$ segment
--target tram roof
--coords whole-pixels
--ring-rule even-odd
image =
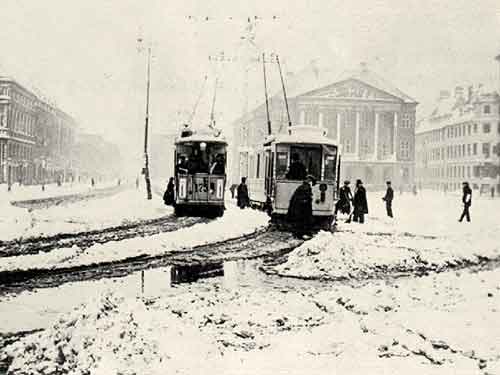
[[[202,133],[194,132],[193,134],[188,136],[182,137],[177,137],[174,144],[179,144],[195,142],[218,143],[228,145],[225,137],[221,135],[217,135],[213,133]]]
[[[269,136],[265,141],[266,145],[271,143],[280,144],[284,143],[289,144],[315,144],[324,145],[337,146],[336,141],[326,136],[326,129],[317,127],[297,125],[290,128],[291,131],[287,133],[282,133],[274,135]]]

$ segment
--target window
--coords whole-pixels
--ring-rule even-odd
[[[351,141],[350,139],[346,139],[344,142],[344,152],[349,153],[353,152],[352,151],[351,146]]]
[[[401,156],[404,158],[409,158],[409,142],[405,141],[404,141],[400,143]]]
[[[473,155],[477,155],[477,143],[474,143],[473,146]]]
[[[489,114],[491,113],[491,109],[490,105],[485,105],[483,111],[484,114]]]
[[[409,128],[410,126],[410,118],[409,113],[405,112],[402,117],[402,127],[405,128]]]
[[[491,129],[491,127],[490,123],[484,123],[483,126],[483,132],[486,133],[490,133]]]
[[[257,154],[256,169],[256,177],[257,179],[260,178],[260,154]]]
[[[471,154],[471,144],[467,144],[467,155],[470,156]]]
[[[324,179],[327,180],[335,180],[336,176],[336,157],[337,150],[335,147],[331,147],[331,149],[329,148],[330,153],[325,155],[324,175]]]
[[[482,148],[483,153],[487,159],[488,158],[490,157],[490,143],[483,143]]]
[[[477,129],[478,127],[477,123],[474,123],[473,125],[473,129],[474,131],[472,132],[477,133]]]
[[[471,135],[472,127],[470,124],[467,126],[468,134],[469,135]]]
[[[497,125],[497,130],[500,135],[500,120]]]
[[[462,144],[462,157],[465,157],[466,153],[466,145],[464,144]]]
[[[288,153],[286,152],[277,152],[276,173],[277,178],[285,178],[288,166]]]

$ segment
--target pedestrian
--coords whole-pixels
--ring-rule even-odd
[[[392,202],[394,198],[394,192],[391,186],[391,181],[387,181],[386,183],[387,187],[386,193],[382,200],[385,201],[386,206],[387,216],[392,218],[393,217],[392,206]]]
[[[250,206],[250,200],[248,190],[248,188],[246,184],[246,177],[241,177],[241,182],[237,189],[237,204],[242,210],[246,207]]]
[[[91,179],[91,187],[94,187],[95,185],[95,181],[93,177]]]
[[[404,190],[403,185],[400,185],[399,187],[400,195],[402,195]]]
[[[237,184],[232,184],[229,189],[230,190],[232,199],[236,198],[235,197],[235,192],[238,186]]]
[[[170,176],[169,181],[166,190],[163,196],[163,198],[165,205],[174,205],[175,199],[175,191],[174,178]]]
[[[491,187],[491,198],[494,198],[495,194],[495,188],[493,187]]]
[[[366,191],[361,180],[359,178],[356,182],[356,188],[354,193],[353,202],[354,209],[353,212],[353,221],[355,222],[364,223],[364,215],[368,213],[368,207],[367,200]]]
[[[471,206],[472,195],[472,191],[469,186],[468,182],[464,182],[462,183],[463,187],[463,192],[462,201],[464,208],[459,220],[461,223],[465,216],[466,219],[468,223],[472,220],[470,218],[470,214],[469,210]]]
[[[417,195],[417,186],[415,185],[413,185],[413,194],[416,195]]]
[[[120,177],[117,181],[117,186],[120,186],[121,185],[121,181]]]
[[[351,190],[349,186],[350,182],[349,180],[345,180],[343,185],[339,190],[339,199],[335,205],[334,217],[336,218],[338,211],[339,211],[343,214],[350,214],[351,210],[351,202],[353,198],[352,195]]]
[[[139,189],[139,179],[140,178],[136,177],[135,186],[136,184],[136,189]]]
[[[289,222],[292,224],[295,236],[299,238],[304,238],[311,234],[313,220],[312,207],[312,201],[313,195],[311,186],[316,183],[314,176],[308,175],[301,185],[296,189],[291,198],[287,214]]]

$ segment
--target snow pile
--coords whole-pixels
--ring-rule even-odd
[[[46,268],[50,269],[88,265],[121,260],[142,255],[159,255],[173,251],[180,251],[209,243],[226,240],[253,232],[266,226],[268,222],[268,217],[265,213],[254,210],[243,210],[230,206],[222,217],[212,221],[198,224],[171,232],[162,233],[144,238],[140,237],[118,241],[112,241],[102,244],[95,244],[82,252],[77,248],[63,249],[59,251],[33,255],[27,255],[4,258],[0,258],[0,271],[25,270],[35,268],[39,269]]]
[[[479,241],[474,237],[463,236],[458,238],[429,238],[404,234],[378,234],[359,232],[338,232],[333,234],[329,232],[321,232],[312,239],[306,242],[292,252],[288,257],[286,262],[274,267],[274,271],[281,275],[309,278],[325,278],[329,279],[346,278],[363,278],[372,277],[390,272],[410,272],[432,270],[439,270],[464,264],[477,264],[482,259],[495,259],[500,257],[500,246],[495,238],[487,237]]]
[[[1,234],[0,241],[4,241],[21,236],[34,225],[30,214],[27,209],[12,206],[9,201],[1,199],[0,202],[0,232]]]
[[[200,367],[198,361],[206,361],[217,356],[214,344],[202,337],[197,330],[182,325],[175,316],[152,311],[141,301],[134,299],[126,299],[106,293],[97,300],[82,306],[71,313],[63,316],[50,328],[39,333],[28,336],[6,348],[3,356],[14,358],[8,372],[28,374],[58,374],[62,373],[77,374],[108,374],[112,373],[127,374],[140,374],[165,373],[173,368],[188,372]]]

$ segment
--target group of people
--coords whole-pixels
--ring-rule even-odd
[[[350,181],[348,180],[344,181],[344,185],[339,189],[339,199],[335,205],[334,216],[336,219],[338,212],[348,215],[349,216],[346,222],[350,224],[351,220],[355,222],[364,223],[365,215],[368,214],[368,207],[366,189],[364,188],[362,180],[358,179],[356,182],[356,186],[353,195],[350,188]],[[353,209],[351,212],[351,203],[352,202]]]
[[[189,158],[185,155],[181,155],[179,158],[179,162],[176,166],[175,174],[184,174],[207,173],[221,175],[225,174],[225,167],[224,156],[221,154],[217,154],[214,159],[210,165],[204,161],[203,157],[198,149],[194,149],[192,154]]]

